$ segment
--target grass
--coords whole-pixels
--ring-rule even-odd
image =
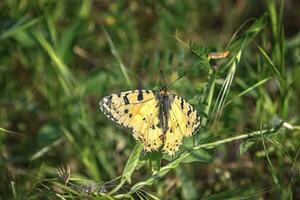
[[[300,181],[299,144],[299,55],[300,35],[293,28],[298,26],[296,18],[300,6],[293,1],[240,2],[204,1],[186,1],[182,2],[162,1],[155,2],[91,1],[12,1],[6,0],[0,3],[0,86],[1,90],[0,131],[0,199],[224,199],[300,199],[298,190]],[[162,68],[169,83],[183,76],[170,90],[188,100],[200,112],[202,127],[193,137],[185,139],[178,153],[171,158],[159,152],[143,153],[142,144],[135,141],[129,131],[109,121],[99,109],[98,103],[101,98],[110,93],[140,88],[153,89],[163,85],[159,74]],[[223,52],[229,51],[229,57],[221,59],[212,59],[210,52]]]

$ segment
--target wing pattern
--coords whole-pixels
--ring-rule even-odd
[[[174,94],[168,95],[171,103],[168,113],[168,129],[164,134],[162,129],[159,117],[161,111],[159,109],[160,102],[157,97],[157,91],[145,90],[133,90],[109,95],[103,98],[100,102],[100,108],[109,119],[121,125],[132,129],[135,139],[142,141],[144,145],[144,150],[149,151],[158,150],[162,145],[164,152],[171,156],[177,151],[184,137],[188,137],[197,131],[200,125],[200,119],[195,109],[187,102],[182,98]]]

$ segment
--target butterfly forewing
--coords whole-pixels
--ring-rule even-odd
[[[145,90],[134,90],[130,91],[112,94],[105,97],[100,101],[100,107],[107,117],[119,124],[126,127],[132,128],[133,136],[144,143],[145,149],[147,151],[157,150],[161,146],[162,142],[159,136],[163,133],[154,125],[158,124],[158,111],[157,100],[155,96],[155,91]]]
[[[111,94],[105,97],[100,101],[100,108],[108,118],[126,127],[133,127],[140,119],[143,119],[144,113],[146,109],[154,109],[151,107],[155,107],[155,97],[153,91],[143,90],[135,90],[131,91]]]

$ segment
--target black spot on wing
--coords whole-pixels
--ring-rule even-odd
[[[195,133],[200,129],[201,125],[201,120],[199,115],[197,113],[197,120],[193,123],[195,123],[193,126],[194,128],[192,133],[194,134]]]
[[[126,106],[127,105],[131,103],[129,101],[126,94],[123,98],[123,100]]]
[[[138,90],[138,94],[137,99],[138,101],[142,101],[143,99],[143,91],[142,90]]]
[[[131,112],[129,115],[129,118],[133,117],[132,116]]]
[[[182,98],[181,97],[181,101],[180,105],[182,110],[184,109],[184,99]]]
[[[126,115],[128,113],[128,109],[125,109],[124,112]]]
[[[189,116],[191,114],[192,110],[192,106],[189,106],[189,111],[188,109],[187,116]]]

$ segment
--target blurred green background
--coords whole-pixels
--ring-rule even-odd
[[[114,198],[155,199],[300,199],[300,164],[299,160],[300,140],[299,132],[300,92],[300,4],[297,0],[270,1],[189,0],[185,1],[163,0],[126,1],[94,0],[73,1],[33,0],[2,0],[0,6],[0,199],[109,199]],[[142,88],[153,89],[162,85],[159,69],[164,71],[168,83],[172,82],[180,75],[185,76],[172,87],[171,91],[188,100],[201,113],[203,126],[195,136],[186,140],[181,148],[181,152],[198,145],[212,143],[209,149],[198,151],[197,155],[182,162],[179,154],[172,158],[163,157],[159,152],[134,157],[133,152],[141,153],[139,147],[129,131],[109,121],[99,109],[98,103],[101,98],[110,93]],[[237,136],[261,130],[269,130],[267,135],[239,140]],[[230,54],[227,59],[211,60],[207,55],[211,52],[223,52],[229,50]],[[71,172],[69,181],[56,174],[56,169],[61,166],[69,167]],[[160,170],[160,166],[170,167],[167,174]],[[136,189],[139,183],[144,187]],[[232,141],[225,140],[232,137]]]

